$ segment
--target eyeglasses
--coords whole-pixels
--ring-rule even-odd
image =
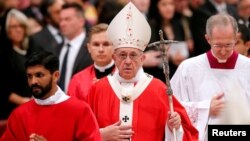
[[[120,60],[124,60],[127,59],[128,55],[131,60],[135,60],[139,58],[142,54],[143,53],[136,54],[138,53],[133,52],[129,54],[123,52],[119,53],[115,53],[115,54]]]
[[[225,45],[221,44],[212,44],[212,47],[219,49],[222,49],[224,47],[226,49],[232,49],[235,45],[235,43],[231,43],[229,44],[223,44]]]
[[[24,28],[25,28],[25,26],[20,24],[17,24],[13,25],[9,25],[10,30],[11,29]]]

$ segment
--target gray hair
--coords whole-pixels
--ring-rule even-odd
[[[6,23],[5,30],[8,31],[9,27],[9,23],[11,18],[15,18],[16,20],[20,22],[20,23],[25,29],[25,36],[24,40],[22,44],[23,44],[23,49],[25,49],[25,51],[28,47],[28,36],[30,32],[29,24],[28,23],[28,19],[23,13],[16,9],[13,9],[9,11],[6,19]]]
[[[225,13],[221,14],[217,14],[212,16],[207,20],[206,27],[206,31],[207,35],[211,36],[212,31],[214,28],[215,27],[224,27],[230,25],[232,26],[234,31],[234,35],[236,36],[238,32],[238,25],[236,19],[231,16],[227,14],[223,14]]]

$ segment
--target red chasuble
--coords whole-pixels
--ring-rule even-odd
[[[3,141],[30,141],[29,136],[33,133],[44,136],[48,141],[101,141],[101,137],[97,123],[93,114],[87,103],[81,101],[74,98],[69,98],[69,99],[60,103],[52,105],[40,105],[36,104],[34,100],[28,102],[15,109],[11,115],[8,121],[7,128],[5,132],[0,140]]]
[[[166,86],[160,80],[153,78],[147,87],[138,98],[134,100],[133,105],[133,112],[132,129],[135,133],[132,138],[132,141],[164,141],[164,134],[169,108],[168,97],[166,93]],[[88,101],[93,111],[96,116],[100,128],[103,128],[109,125],[113,124],[119,120],[119,116],[120,102],[119,98],[117,97],[108,81],[107,76],[93,85],[88,96]],[[183,106],[173,97],[174,106],[174,110],[178,112],[181,116],[182,120],[182,126],[184,130],[184,134],[183,141],[198,141],[198,134],[197,130],[193,127]]]
[[[94,69],[94,65],[92,65],[90,66],[82,71],[81,71],[75,75],[73,77],[69,85],[68,91],[68,95],[75,97],[79,98],[78,99],[86,101],[86,96],[88,95],[90,87],[92,86],[95,81],[96,77]]]

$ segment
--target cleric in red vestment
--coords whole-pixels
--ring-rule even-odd
[[[115,68],[114,62],[112,58],[113,50],[112,44],[108,39],[106,33],[108,26],[109,25],[102,23],[92,26],[88,34],[88,40],[87,47],[92,59],[94,62],[94,64],[79,72],[73,76],[70,82],[68,90],[68,95],[76,97],[81,100],[86,100],[86,97],[89,92],[90,87],[96,82],[103,77],[111,73]]]
[[[100,131],[95,117],[88,104],[75,98],[70,97],[63,92],[57,85],[57,82],[59,78],[59,61],[57,57],[52,53],[44,51],[39,52],[35,53],[27,60],[26,65],[26,70],[28,82],[33,95],[34,99],[18,107],[13,111],[8,120],[7,128],[0,140],[3,141],[70,141],[101,141]]]
[[[139,10],[130,1],[115,17],[111,22],[108,28],[107,33],[108,37],[113,44],[114,50],[113,59],[117,68],[114,73],[111,74],[95,83],[91,88],[89,93],[87,99],[97,119],[100,128],[102,139],[110,141],[115,140],[146,141],[170,141],[174,140],[173,130],[175,132],[178,141],[198,141],[198,131],[193,127],[183,106],[173,97],[174,112],[170,112],[168,97],[166,93],[167,88],[166,85],[159,80],[148,74],[144,73],[142,66],[145,58],[143,52],[149,42],[151,34],[151,29],[145,18]]]

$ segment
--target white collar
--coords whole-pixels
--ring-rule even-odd
[[[210,0],[210,1],[215,7],[219,13],[224,12],[226,12],[227,8],[226,10],[226,3],[224,2],[220,3],[220,4],[215,2],[214,0]],[[226,11],[223,11],[224,10]]]
[[[26,55],[27,53],[27,51],[19,48],[19,47],[14,46],[13,49],[14,51],[22,55]]]
[[[95,64],[94,65],[95,68],[101,72],[105,72],[105,70],[110,68],[114,65],[114,61],[112,59],[111,61],[108,65],[104,66],[99,66]]]
[[[60,33],[58,29],[53,26],[49,24],[48,23],[47,28],[52,34],[53,35],[58,35],[58,33]]]
[[[71,45],[71,48],[80,47],[81,47],[82,42],[85,38],[86,36],[86,32],[82,31],[84,32],[82,32],[77,36],[71,40],[69,40],[66,38],[65,44],[69,44],[68,43]]]
[[[121,83],[135,83],[139,81],[140,79],[140,77],[141,79],[143,75],[145,75],[143,68],[141,67],[138,71],[135,77],[129,80],[127,80],[123,78],[119,75],[119,71],[117,68],[116,71],[114,73],[114,77]]]
[[[38,99],[36,98],[34,99],[37,104],[40,105],[52,105],[60,103],[68,99],[70,97],[67,95],[57,86],[57,90],[54,95],[51,96],[44,100]]]

